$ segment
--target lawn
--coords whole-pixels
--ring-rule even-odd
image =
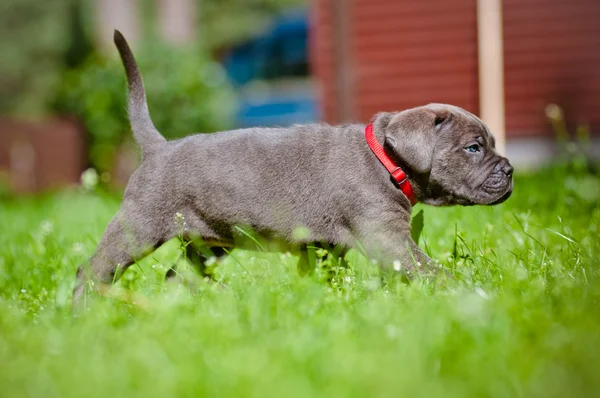
[[[76,266],[92,253],[108,221],[119,207],[119,199],[99,193],[61,192],[41,197],[3,199],[0,203],[0,397],[153,397],[158,396],[403,397],[588,397],[600,395],[600,178],[575,167],[555,167],[531,174],[517,174],[514,194],[503,206],[439,209],[423,206],[426,221],[419,244],[455,276],[454,280],[416,281],[411,284],[380,278],[377,269],[357,253],[349,254],[350,269],[318,269],[311,276],[299,276],[293,256],[236,250],[216,272],[217,282],[203,281],[190,270],[182,269],[184,283],[163,282],[166,269],[179,258],[180,248],[176,239],[129,269],[117,286],[137,293],[131,301],[101,296],[90,302],[88,312],[72,316],[70,295]],[[330,282],[326,277],[327,271],[335,275]]]

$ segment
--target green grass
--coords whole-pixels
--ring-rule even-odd
[[[139,293],[136,304],[103,297],[95,299],[87,312],[74,318],[70,312],[70,293],[76,266],[92,253],[106,225],[118,207],[119,200],[97,194],[62,193],[35,198],[4,200],[0,205],[0,397],[136,397],[173,396],[384,397],[413,396],[474,397],[588,397],[600,394],[600,205],[599,177],[558,167],[535,174],[518,176],[513,197],[502,206],[442,209],[425,207],[425,224],[420,244],[456,276],[456,280],[406,284],[393,280],[381,287],[378,271],[357,254],[350,255],[351,269],[341,269],[330,284],[319,270],[309,277],[298,276],[293,256],[236,251],[218,271],[219,283],[208,283],[187,272],[188,284],[163,283],[165,270],[180,256],[177,241],[171,242],[127,271],[118,284]]]

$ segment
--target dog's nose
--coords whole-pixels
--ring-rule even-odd
[[[505,157],[501,162],[501,169],[503,173],[509,177],[513,176],[512,175],[514,170],[512,166]]]

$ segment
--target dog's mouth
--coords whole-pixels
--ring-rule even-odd
[[[502,172],[495,172],[488,175],[488,176],[479,187],[468,187],[466,183],[455,191],[448,188],[442,188],[441,183],[433,186],[437,189],[432,189],[429,193],[428,197],[423,200],[424,203],[435,206],[443,206],[454,205],[471,206],[480,205],[491,206],[503,203],[512,195],[513,187],[513,177]]]
[[[489,176],[480,189],[488,199],[482,204],[489,205],[495,205],[500,204],[507,200],[511,196],[513,188],[513,181],[511,177],[506,175],[503,173],[495,173]]]
[[[501,197],[497,200],[489,204],[490,205],[495,205],[503,203],[505,201],[511,196],[512,192],[512,188],[511,188]]]
[[[461,195],[457,198],[456,203],[465,206],[482,205],[491,206],[503,203],[505,201],[511,196],[513,188],[513,182],[511,177],[503,173],[494,173],[489,176],[479,188],[467,195]]]

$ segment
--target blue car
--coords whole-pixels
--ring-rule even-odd
[[[264,126],[285,126],[293,124],[318,121],[318,113],[314,82],[309,75],[308,60],[308,19],[305,11],[294,11],[277,18],[263,34],[249,41],[232,48],[224,58],[223,63],[229,77],[237,89],[240,105],[236,118],[237,127]]]

